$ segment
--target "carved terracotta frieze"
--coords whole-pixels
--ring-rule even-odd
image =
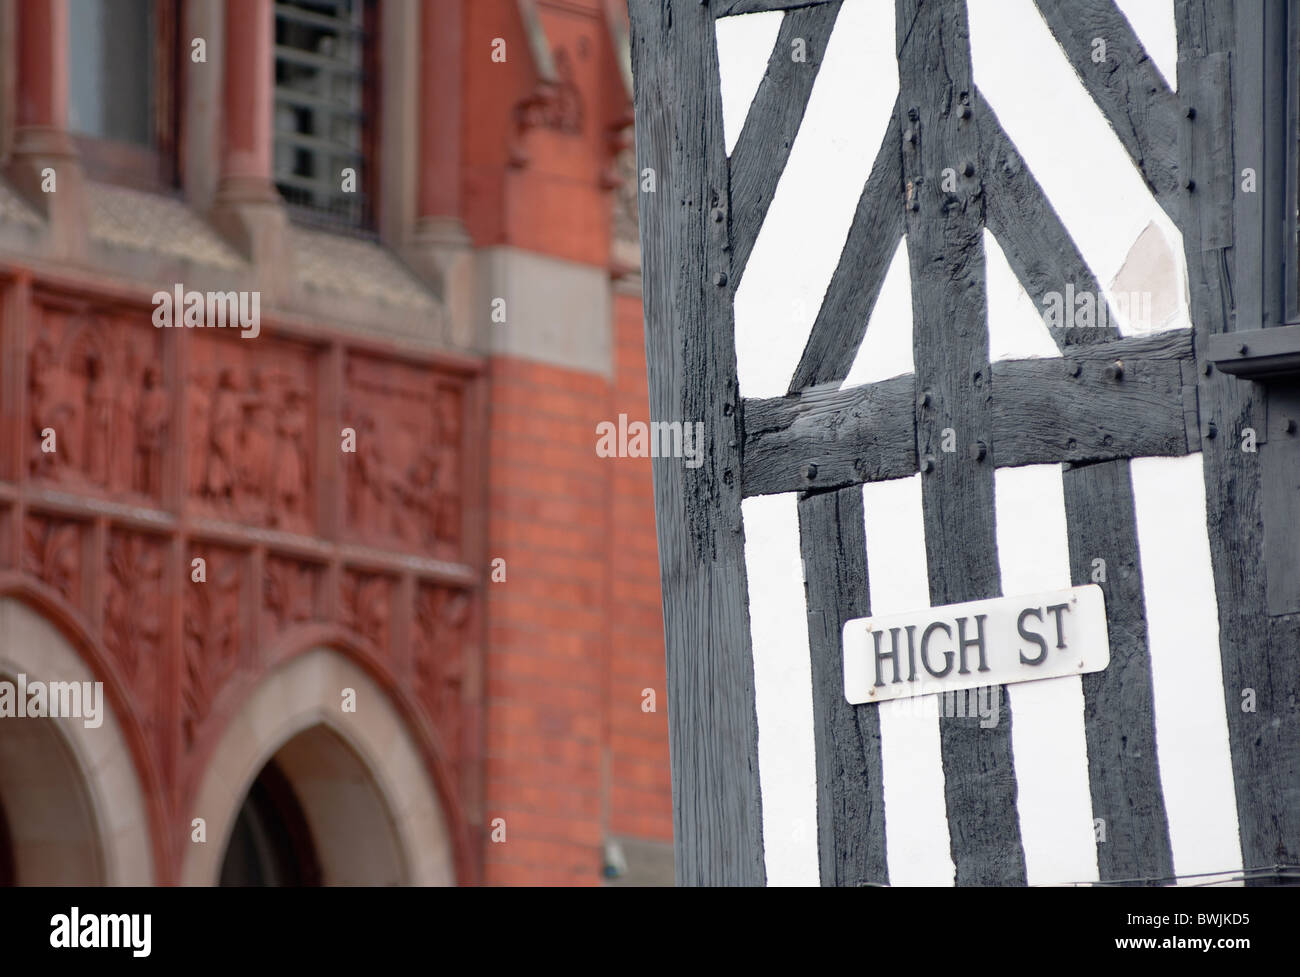
[[[426,370],[360,356],[348,359],[345,423],[356,430],[356,453],[345,454],[347,527],[354,538],[369,543],[377,541],[449,560],[458,559],[461,540],[461,497],[464,391],[457,382],[431,383]]]
[[[172,404],[164,380],[160,342],[152,330],[130,326],[111,313],[46,306],[40,308],[40,328],[33,330],[28,346],[28,468],[30,476],[74,488],[91,488],[158,499],[162,491],[162,468]]]
[[[197,544],[190,551],[191,568],[195,558],[203,560],[204,582],[191,580],[184,590],[183,662],[182,683],[182,720],[186,746],[193,743],[200,725],[207,715],[218,691],[238,668],[242,651],[241,616],[242,583],[246,564],[243,554],[226,548]]]
[[[311,533],[315,520],[313,463],[315,455],[313,420],[317,402],[311,353],[286,342],[268,349],[196,335],[186,391],[189,451],[188,487],[191,500],[198,509],[224,519],[302,533]]]

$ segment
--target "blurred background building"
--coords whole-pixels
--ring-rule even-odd
[[[649,461],[596,457],[598,423],[647,415],[625,11],[610,0],[0,0],[0,680],[103,682],[106,717],[97,728],[73,718],[0,718],[0,883],[576,883],[672,881],[671,820],[660,598]],[[154,294],[177,289],[258,294],[261,330],[153,328]]]

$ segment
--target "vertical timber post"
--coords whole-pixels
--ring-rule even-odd
[[[681,884],[764,884],[765,877],[757,755],[757,727],[741,513],[740,447],[743,442],[733,327],[728,162],[725,151],[713,13],[703,0],[631,0],[629,5],[635,96],[643,286],[651,415],[654,420],[704,425],[701,466],[689,469],[682,458],[655,458],[653,468],[664,610],[677,881]]]
[[[1179,54],[1178,91],[1186,106],[1197,109],[1196,124],[1186,129],[1184,151],[1194,183],[1183,233],[1196,345],[1202,368],[1198,380],[1209,540],[1218,606],[1222,676],[1243,864],[1247,870],[1300,865],[1300,807],[1295,801],[1300,775],[1300,716],[1294,691],[1300,686],[1300,615],[1269,613],[1267,597],[1265,491],[1260,454],[1241,451],[1241,433],[1247,426],[1266,434],[1267,389],[1208,366],[1210,339],[1221,334],[1279,325],[1285,318],[1285,285],[1279,276],[1284,209],[1269,192],[1242,192],[1243,170],[1253,169],[1264,187],[1278,194],[1286,153],[1269,138],[1270,106],[1264,98],[1268,42],[1268,19],[1282,7],[1217,0],[1175,0]],[[1231,118],[1203,111],[1223,94],[1225,73],[1229,80]],[[1230,208],[1233,218],[1230,235],[1214,219]],[[1220,163],[1227,163],[1230,179],[1213,178]],[[1270,212],[1279,215],[1271,233],[1266,231]],[[1248,709],[1243,698],[1249,694],[1258,700]],[[1272,105],[1272,118],[1284,106]]]
[[[928,392],[932,406],[916,408],[916,440],[922,471],[922,495],[931,602],[936,606],[999,596],[1001,591],[994,520],[994,458],[983,239],[984,193],[978,119],[961,108],[975,99],[965,4],[897,0],[896,11],[907,235],[912,285],[916,403]],[[1026,872],[1017,808],[1017,785],[1012,758],[1010,706],[994,729],[981,729],[977,718],[941,718],[940,737],[952,855],[958,885],[1025,884]],[[956,442],[956,452],[943,451],[948,430]],[[945,188],[945,170],[954,184]]]

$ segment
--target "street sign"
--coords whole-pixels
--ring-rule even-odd
[[[1101,671],[1110,663],[1109,642],[1103,594],[1099,586],[1094,585],[926,608],[912,612],[848,620],[843,627],[844,693],[852,705]]]

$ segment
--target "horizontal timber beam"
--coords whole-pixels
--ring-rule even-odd
[[[997,468],[1060,462],[1080,463],[1146,456],[1180,456],[1200,448],[1194,417],[1184,410],[1184,378],[1194,360],[1190,330],[1178,330],[1110,342],[1070,347],[1067,357],[999,361],[991,366],[992,444],[984,447]],[[908,476],[919,471],[915,435],[916,411],[934,411],[942,421],[944,404],[919,402],[912,374],[843,390],[826,386],[779,398],[745,399],[742,485],[744,497],[795,491],[819,491]],[[953,431],[956,449],[966,461],[970,446],[961,431]]]
[[[741,14],[793,9],[823,5],[837,0],[720,0],[714,8],[715,16],[720,17]]]
[[[858,483],[879,481],[906,476],[917,470],[914,424],[914,380],[910,375],[841,390],[828,385],[779,398],[743,400],[745,434],[742,459],[742,489],[745,497],[798,490],[836,488]]]

